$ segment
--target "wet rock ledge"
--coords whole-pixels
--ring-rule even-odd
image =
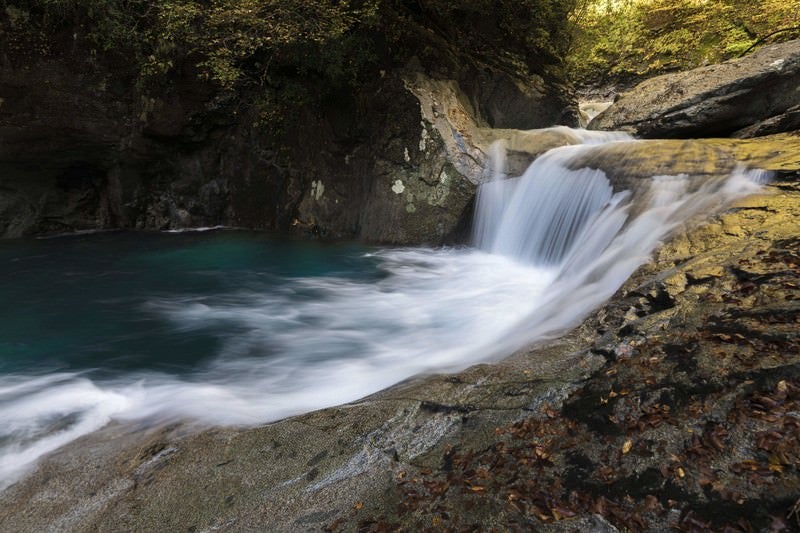
[[[686,531],[797,531],[800,526],[800,260],[798,181],[784,181],[770,188],[770,195],[750,198],[699,229],[678,235],[660,251],[655,262],[640,270],[610,302],[567,338],[575,341],[570,353],[594,354],[604,360],[585,380],[575,384],[565,400],[538,404],[531,413],[510,424],[498,424],[489,445],[473,445],[467,436],[443,449],[438,466],[401,471],[395,475],[396,508],[387,509],[385,502],[370,502],[336,525],[364,530],[435,530],[640,531],[672,529]]]
[[[421,377],[355,403],[292,418],[254,429],[229,428],[205,429],[180,424],[143,431],[117,424],[48,456],[34,473],[0,495],[0,530],[153,531],[329,530],[334,531],[439,530],[664,530],[797,530],[800,525],[800,181],[796,173],[769,186],[765,195],[749,198],[701,227],[679,233],[604,306],[566,336],[521,352],[496,364],[475,366],[459,374]]]

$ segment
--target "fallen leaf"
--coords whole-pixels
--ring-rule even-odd
[[[622,449],[622,453],[624,454],[628,454],[631,450],[633,446],[633,442],[629,439],[623,444]]]

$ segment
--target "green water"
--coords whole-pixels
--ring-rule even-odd
[[[0,241],[0,373],[36,373],[93,369],[97,373],[147,369],[181,372],[197,366],[215,355],[225,340],[245,332],[241,326],[210,327],[189,331],[179,329],[147,304],[158,299],[202,298],[212,306],[218,300],[239,292],[264,293],[279,290],[287,279],[323,276],[356,279],[379,277],[375,262],[363,257],[366,248],[356,245],[328,245],[275,238],[267,234],[238,231],[214,231],[173,234],[135,233],[107,233],[34,240]]]

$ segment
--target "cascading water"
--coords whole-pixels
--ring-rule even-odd
[[[496,354],[506,354],[535,339],[545,339],[579,323],[584,316],[611,296],[649,255],[664,237],[679,224],[699,214],[707,214],[736,199],[755,192],[770,178],[769,172],[739,168],[726,178],[710,178],[690,188],[693,178],[687,175],[655,176],[642,182],[637,191],[626,190],[615,193],[604,171],[589,168],[571,169],[571,163],[580,159],[592,145],[613,142],[638,142],[621,133],[584,132],[584,144],[553,149],[540,157],[518,178],[508,178],[500,171],[478,191],[474,240],[482,250],[546,269],[552,280],[539,296],[532,312],[503,332],[492,348],[485,348]],[[624,169],[624,161],[619,161],[619,169]],[[496,170],[503,167],[494,162]]]
[[[79,293],[98,323],[87,329],[88,341],[53,345],[51,340],[37,344],[27,338],[0,347],[22,355],[20,364],[0,369],[0,489],[15,481],[39,457],[114,420],[160,421],[187,418],[210,424],[258,424],[293,414],[358,399],[418,373],[457,369],[505,355],[537,339],[555,335],[576,324],[615,291],[674,226],[689,217],[756,190],[755,175],[741,172],[687,191],[688,176],[654,177],[636,194],[615,191],[601,170],[569,170],[569,163],[587,149],[585,145],[555,149],[536,160],[522,177],[504,179],[502,154],[496,155],[496,179],[479,188],[475,226],[476,249],[382,249],[355,256],[344,254],[325,272],[312,271],[321,260],[301,257],[302,268],[274,270],[270,262],[286,250],[264,255],[262,242],[241,239],[222,248],[206,248],[211,241],[199,239],[182,248],[171,241],[164,252],[118,253],[98,272],[97,261],[78,262],[64,240],[71,283],[94,283],[95,296]],[[38,248],[25,257],[0,253],[0,275],[7,280],[36,271],[13,269],[21,261],[52,268],[52,258],[41,259]],[[53,310],[55,286],[29,298],[31,313]],[[587,143],[615,142],[626,136],[576,132]],[[29,329],[34,337],[42,332],[22,319],[8,321],[8,335]],[[61,277],[45,271],[27,282],[30,288]],[[16,314],[27,294],[12,292],[0,299],[14,304]],[[70,300],[56,322],[77,314],[76,304]],[[73,361],[44,372],[41,365],[63,359]],[[114,317],[105,334],[97,317]],[[158,362],[132,365],[150,352]],[[186,363],[164,364],[164,357],[184,358]],[[89,352],[100,354],[96,359],[81,359]],[[159,278],[145,277],[157,267]]]
[[[480,248],[490,253],[513,257],[521,261],[539,265],[557,265],[562,261],[581,230],[592,216],[611,201],[613,194],[612,187],[601,170],[583,169],[576,171],[564,171],[563,160],[568,159],[573,149],[562,149],[543,156],[540,162],[531,166],[522,177],[518,178],[493,181],[481,187],[478,203],[479,232],[476,236],[476,242]],[[480,220],[484,216],[491,217],[490,221]]]

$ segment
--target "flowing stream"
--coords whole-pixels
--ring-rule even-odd
[[[153,423],[187,418],[208,424],[252,425],[357,399],[419,373],[455,370],[504,356],[536,340],[554,336],[577,323],[616,291],[677,223],[756,190],[763,173],[743,172],[696,187],[688,176],[653,176],[636,192],[615,192],[602,170],[567,170],[568,164],[585,146],[555,148],[535,161],[522,177],[505,178],[501,153],[496,154],[496,178],[479,189],[473,248],[373,248],[352,244],[327,245],[278,239],[263,234],[220,230],[171,234],[113,233],[0,243],[0,403],[0,490],[15,481],[42,456],[115,420]],[[622,141],[620,134],[592,134],[582,133],[587,144]]]

